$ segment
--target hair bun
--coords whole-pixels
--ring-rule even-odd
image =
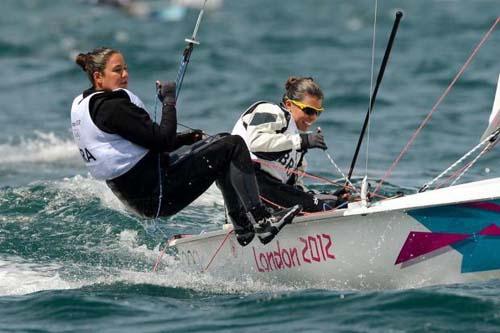
[[[287,80],[285,84],[285,89],[286,91],[290,90],[290,88],[296,85],[296,84],[299,80],[299,78],[294,76],[290,76]]]
[[[83,71],[86,71],[87,62],[88,60],[88,54],[85,54],[81,53],[79,54],[78,54],[75,60],[76,63],[81,67]]]
[[[315,83],[312,77],[308,77],[290,76],[287,80],[285,84],[285,92],[283,96],[283,103],[288,99],[295,100],[302,100],[306,94],[316,97],[321,100],[323,99],[323,93],[321,89],[317,83]]]

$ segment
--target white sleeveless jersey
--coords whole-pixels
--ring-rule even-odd
[[[145,156],[148,150],[125,139],[119,135],[107,133],[101,130],[96,126],[91,118],[89,110],[89,104],[91,97],[101,92],[96,92],[84,98],[82,94],[75,98],[72,105],[71,114],[71,122],[73,135],[82,157],[94,178],[102,180],[109,180],[122,175],[128,171],[140,160]],[[145,108],[141,100],[135,95],[126,89],[122,89],[129,95],[131,102],[141,108]]]
[[[275,104],[261,101],[255,103],[246,110],[238,120],[233,129],[232,134],[241,136],[246,143],[250,151],[253,160],[259,160],[259,155],[263,161],[260,164],[262,170],[286,184],[298,169],[301,162],[301,171],[305,166],[305,160],[301,157],[304,153],[300,150],[301,142],[300,133],[293,119],[287,110]],[[296,182],[302,183],[300,177],[295,177]]]

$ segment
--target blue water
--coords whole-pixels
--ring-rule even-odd
[[[71,139],[69,110],[72,99],[89,85],[85,76],[72,60],[76,54],[105,44],[123,51],[131,72],[130,88],[154,111],[154,80],[174,79],[186,37],[191,35],[198,11],[190,9],[173,20],[135,17],[114,8],[90,5],[85,1],[4,0],[1,4],[0,37],[0,124],[0,332],[192,332],[196,331],[257,332],[325,332],[498,332],[500,325],[500,286],[498,281],[457,285],[398,290],[335,290],[313,285],[307,290],[254,282],[220,281],[207,274],[194,274],[181,270],[172,254],[166,254],[161,272],[151,272],[163,238],[178,233],[194,233],[219,227],[224,221],[222,196],[213,188],[180,214],[154,223],[131,216],[105,186],[89,177]],[[256,99],[279,101],[286,78],[290,75],[311,75],[321,84],[326,96],[324,113],[317,123],[325,134],[330,154],[346,173],[369,101],[374,1],[225,1],[222,7],[206,13],[199,32],[200,45],[194,51],[178,105],[179,122],[212,133],[229,131],[241,112]],[[355,174],[362,177],[366,170],[373,183],[382,176],[466,60],[472,50],[500,14],[498,0],[454,1],[378,1],[376,60],[377,70],[397,8],[405,12],[377,100],[370,131],[368,162],[364,145]],[[389,190],[413,191],[434,177],[475,145],[487,125],[499,71],[500,34],[497,27],[392,174]],[[482,158],[463,178],[465,182],[500,176],[497,148]],[[340,177],[322,152],[311,151],[308,158],[311,171],[333,179]],[[167,6],[161,1],[149,2],[158,8]]]

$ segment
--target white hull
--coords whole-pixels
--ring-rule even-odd
[[[246,247],[241,247],[236,241],[232,233],[226,238],[231,228],[173,240],[169,244],[177,248],[180,261],[192,270],[206,271],[217,277],[234,280],[251,278],[252,280],[306,287],[324,287],[338,289],[385,289],[417,287],[430,285],[467,282],[500,278],[500,178],[487,180],[381,201],[368,208],[351,206],[347,209],[299,217],[290,225],[286,226],[272,242],[264,246],[256,239]]]

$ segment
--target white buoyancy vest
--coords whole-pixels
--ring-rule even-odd
[[[294,174],[298,169],[300,165],[304,166],[305,164],[303,157],[304,152],[300,150],[300,133],[293,118],[287,110],[277,105],[263,101],[258,101],[251,106],[240,116],[233,129],[232,134],[241,136],[246,143],[250,151],[253,160],[263,160],[260,164],[262,170],[285,183],[288,183],[291,177],[295,177]],[[261,112],[273,115],[276,117],[275,121],[256,125],[252,128],[252,121],[254,116]],[[273,134],[269,141],[269,148],[257,147],[253,143],[255,138],[251,137],[260,135],[260,133]]]
[[[91,97],[101,92],[96,92],[84,98],[82,94],[78,96],[73,101],[71,112],[71,122],[73,135],[82,157],[94,178],[101,180],[109,180],[122,175],[128,171],[140,160],[145,156],[148,150],[125,139],[121,135],[107,133],[99,129],[94,123],[90,115],[89,104]],[[141,108],[145,108],[141,100],[128,90],[122,88],[129,96],[131,102]]]

